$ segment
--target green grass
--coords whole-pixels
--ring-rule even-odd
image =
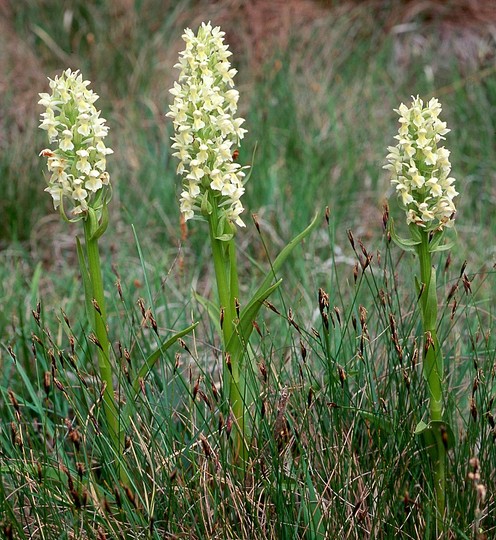
[[[260,66],[249,65],[250,53],[239,45],[233,56],[239,71],[240,104],[249,132],[240,150],[240,162],[247,163],[257,147],[245,201],[247,229],[239,233],[241,297],[247,299],[283,245],[308,223],[315,210],[329,205],[330,217],[299,247],[281,272],[284,284],[260,313],[252,341],[255,361],[247,374],[260,382],[261,392],[249,412],[255,420],[251,454],[244,470],[232,461],[231,426],[220,391],[221,353],[216,331],[191,290],[212,298],[213,272],[203,225],[195,223],[181,240],[178,205],[179,180],[169,153],[171,126],[164,117],[181,30],[214,13],[196,2],[157,2],[147,0],[119,15],[107,3],[75,3],[71,20],[65,8],[37,1],[12,3],[10,17],[18,38],[34,51],[41,71],[50,77],[67,66],[81,69],[101,98],[98,103],[110,127],[110,145],[116,152],[108,162],[115,190],[109,229],[101,240],[109,326],[120,398],[125,402],[133,395],[127,378],[161,342],[194,321],[201,321],[194,333],[161,358],[136,398],[125,456],[115,456],[105,434],[94,346],[86,326],[82,285],[77,272],[74,236],[83,232],[52,215],[37,153],[47,144],[36,128],[37,109],[21,131],[8,131],[0,158],[1,215],[0,288],[0,526],[5,538],[427,538],[435,526],[429,460],[413,431],[428,409],[421,369],[421,327],[413,280],[416,261],[385,240],[382,227],[382,203],[391,193],[383,165],[398,124],[393,109],[414,94],[438,96],[451,131],[447,141],[459,193],[456,250],[436,258],[441,339],[446,365],[446,416],[454,428],[457,443],[448,456],[448,526],[455,538],[491,538],[496,533],[495,370],[494,314],[493,179],[496,170],[494,70],[485,64],[463,64],[450,55],[440,56],[433,26],[419,26],[423,51],[415,57],[412,34],[384,34],[387,5],[375,19],[366,5],[334,11],[292,32],[287,50],[276,50]],[[488,490],[485,500],[479,504],[469,461],[478,457],[480,481]],[[329,294],[328,333],[319,310],[319,287]],[[130,487],[119,484],[116,461],[129,472]],[[15,87],[5,103],[7,118],[14,118]],[[157,322],[158,337],[138,304],[139,298]],[[392,199],[391,211],[399,225],[403,219]],[[223,13],[228,37],[238,35]],[[248,216],[257,213],[261,235]],[[364,251],[373,258],[363,271]],[[346,231],[352,230],[356,253]]]

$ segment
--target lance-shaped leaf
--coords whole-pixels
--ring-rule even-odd
[[[107,202],[103,202],[101,218],[99,223],[95,212],[92,208],[88,208],[89,218],[92,222],[92,231],[91,240],[96,240],[100,238],[106,230],[108,226],[109,217],[108,212]]]
[[[439,232],[435,233],[433,237],[429,243],[429,252],[433,253],[438,252],[446,251],[450,249],[455,245],[453,241],[448,242],[442,245],[441,242],[444,238],[444,230]]]
[[[270,295],[281,283],[282,279],[271,285],[272,282],[280,268],[295,248],[317,225],[320,214],[318,211],[309,226],[289,242],[283,249],[276,258],[265,278],[246,307],[240,312],[240,319],[230,340],[227,347],[234,359],[239,361],[253,329],[253,322],[256,318],[259,311],[263,303]]]
[[[193,324],[174,335],[166,341],[155,351],[146,358],[142,366],[135,377],[132,385],[134,393],[137,394],[140,388],[140,380],[144,380],[160,357],[180,338],[194,330],[198,324],[198,322]]]
[[[212,301],[204,297],[195,291],[193,289],[192,293],[194,297],[207,312],[211,320],[215,327],[217,334],[221,336],[222,332],[220,322],[220,314],[218,305]]]
[[[415,253],[416,251],[416,246],[421,243],[421,239],[414,236],[411,238],[405,238],[398,236],[395,230],[394,225],[394,221],[391,217],[388,222],[388,231],[391,237],[395,244],[399,246],[403,250]]]

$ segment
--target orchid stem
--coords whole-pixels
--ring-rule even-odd
[[[443,359],[437,334],[437,301],[435,271],[432,266],[432,257],[429,248],[429,232],[421,231],[421,242],[418,246],[417,251],[420,263],[421,285],[421,294],[420,299],[424,337],[424,355],[423,368],[424,376],[427,382],[429,393],[429,400],[430,420],[437,423],[432,427],[435,440],[435,456],[433,464],[434,478],[434,486],[436,497],[436,524],[437,538],[442,538],[444,531],[446,480],[446,447],[441,429],[443,396],[442,378],[443,374]]]
[[[244,395],[238,355],[229,349],[229,344],[235,331],[234,322],[237,316],[236,309],[236,301],[238,297],[238,279],[236,257],[236,247],[233,239],[227,241],[219,240],[216,236],[216,217],[213,213],[209,220],[209,226],[210,238],[221,312],[221,323],[224,348],[223,379],[224,394],[229,400],[229,405],[237,425],[235,440],[236,455],[240,456],[244,463],[247,458],[247,449],[245,441],[245,414]]]
[[[84,228],[87,264],[91,287],[91,297],[87,303],[88,307],[92,304],[93,309],[89,308],[88,316],[97,340],[97,352],[100,375],[105,387],[103,391],[103,408],[113,449],[118,458],[122,455],[123,446],[121,438],[119,422],[119,415],[114,396],[113,373],[109,355],[111,349],[106,326],[106,310],[98,240],[95,236],[98,223],[91,214],[84,222]],[[120,479],[125,483],[129,482],[125,472],[119,463]]]

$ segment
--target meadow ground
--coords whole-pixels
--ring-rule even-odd
[[[446,538],[490,539],[496,535],[496,472],[494,304],[496,127],[496,14],[492,2],[459,0],[433,3],[373,1],[348,2],[223,0],[218,2],[148,0],[68,3],[0,0],[0,64],[2,68],[0,130],[0,527],[5,538],[428,538],[434,534],[434,498],[428,454],[413,430],[427,414],[427,394],[422,374],[422,333],[414,279],[417,260],[388,240],[383,225],[385,200],[401,231],[404,219],[383,166],[398,125],[395,109],[413,95],[441,100],[458,197],[454,248],[437,256],[438,332],[445,359],[445,416],[456,436],[448,455]],[[239,149],[239,162],[253,167],[244,198],[246,228],[238,233],[241,309],[280,250],[320,212],[319,224],[277,273],[284,281],[257,316],[246,373],[259,390],[249,407],[252,425],[250,458],[242,463],[233,459],[232,430],[221,391],[222,353],[217,327],[192,291],[215,301],[215,281],[204,223],[180,226],[178,198],[180,186],[170,148],[171,122],[166,118],[183,29],[209,20],[225,29],[238,73],[239,107],[248,132]],[[47,92],[47,80],[68,67],[81,70],[99,96],[98,106],[110,126],[109,143],[116,153],[107,160],[114,188],[109,227],[101,243],[108,321],[119,400],[133,402],[124,455],[116,455],[105,433],[95,349],[87,323],[75,239],[82,227],[61,221],[44,189],[45,163],[37,154],[48,144],[39,126],[38,92]],[[200,322],[194,332],[166,352],[131,401],[128,378],[161,343],[193,322]],[[319,304],[319,288],[328,295],[329,307]],[[117,471],[118,465],[128,473],[125,483]]]

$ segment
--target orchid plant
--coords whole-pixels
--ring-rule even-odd
[[[83,221],[85,241],[85,252],[77,239],[78,254],[84,279],[87,314],[95,336],[100,373],[104,385],[103,404],[113,446],[119,453],[119,417],[114,397],[113,373],[110,358],[110,346],[106,325],[106,310],[98,241],[107,228],[108,222],[107,205],[111,196],[110,176],[106,169],[106,158],[114,152],[103,141],[109,132],[106,122],[94,105],[99,96],[88,88],[90,81],[84,80],[80,72],[67,69],[61,75],[49,80],[51,94],[41,92],[39,104],[46,109],[41,115],[40,129],[46,130],[50,144],[55,145],[55,149],[45,149],[41,153],[47,160],[47,165],[50,175],[46,191],[52,196],[54,208],[59,211],[64,220],[71,222]]]
[[[244,119],[236,116],[239,93],[234,87],[234,77],[237,72],[229,61],[231,53],[224,41],[224,32],[208,23],[202,23],[197,34],[186,28],[183,38],[186,44],[175,67],[180,70],[180,75],[170,92],[174,97],[167,116],[172,118],[175,134],[172,140],[173,155],[178,159],[177,173],[183,177],[180,201],[180,209],[185,221],[198,220],[208,224],[210,246],[212,251],[219,303],[215,305],[197,296],[207,308],[222,335],[223,349],[223,390],[236,424],[235,452],[245,462],[249,448],[249,428],[247,424],[247,410],[251,400],[257,393],[256,389],[248,388],[246,370],[249,357],[249,339],[253,328],[252,324],[263,302],[280,284],[281,280],[274,281],[275,274],[294,247],[309,233],[316,223],[316,219],[280,253],[272,265],[272,269],[249,302],[243,306],[239,297],[236,239],[239,229],[246,227],[242,217],[244,209],[241,198],[245,191],[246,173],[247,167],[236,162],[238,147],[246,132],[243,127]]]
[[[453,200],[458,194],[454,187],[455,179],[450,176],[451,166],[449,159],[450,151],[439,145],[449,131],[445,122],[440,121],[441,105],[435,97],[426,104],[417,96],[412,99],[411,107],[401,104],[398,110],[400,126],[396,146],[390,147],[385,168],[391,171],[392,183],[397,193],[400,205],[406,211],[406,220],[410,233],[410,238],[401,238],[395,233],[392,220],[389,226],[392,239],[403,249],[417,254],[420,267],[420,280],[416,279],[416,283],[420,306],[424,340],[423,375],[428,387],[430,416],[430,422],[419,422],[415,432],[424,438],[433,460],[434,476],[434,488],[436,495],[436,520],[438,535],[442,535],[446,506],[445,495],[446,489],[445,485],[446,451],[452,443],[453,437],[450,427],[443,419],[443,358],[437,334],[437,306],[436,273],[432,263],[432,254],[450,248],[452,244],[443,242],[446,230],[453,227],[456,209]]]
[[[49,174],[47,192],[52,196],[54,207],[66,222],[83,222],[85,242],[83,246],[76,236],[78,257],[84,286],[87,317],[93,333],[90,339],[96,346],[100,374],[103,384],[102,396],[104,413],[113,450],[117,458],[121,457],[124,447],[124,433],[129,421],[134,399],[139,392],[140,384],[160,357],[173,343],[197,326],[193,325],[171,337],[147,358],[132,380],[131,391],[123,415],[114,394],[114,369],[111,357],[112,351],[108,334],[106,309],[100,255],[98,241],[108,227],[108,212],[107,207],[111,197],[110,175],[106,170],[106,158],[114,152],[103,141],[109,132],[106,122],[94,105],[99,96],[88,88],[90,81],[84,80],[80,72],[67,69],[61,75],[49,80],[51,93],[41,93],[39,103],[46,109],[41,115],[40,128],[47,131],[49,142],[54,148],[43,149],[40,155],[46,157]],[[120,477],[123,482],[128,483],[127,474],[120,465],[121,461],[117,459]]]

